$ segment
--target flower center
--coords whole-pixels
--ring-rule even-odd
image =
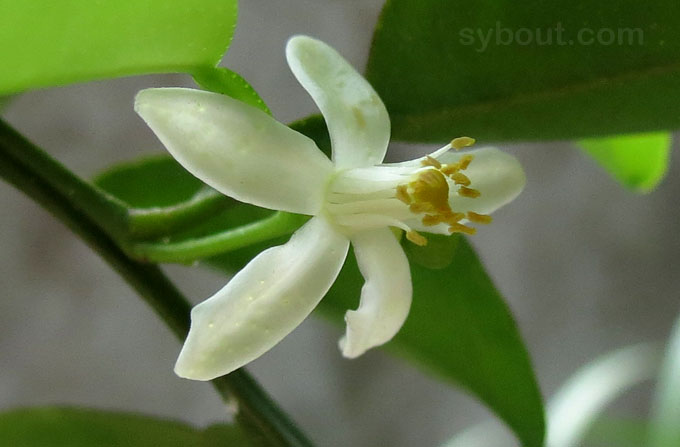
[[[404,230],[408,240],[418,245],[425,245],[428,240],[411,227],[431,227],[434,233],[456,233],[475,234],[475,228],[468,226],[467,222],[490,223],[492,217],[468,211],[451,209],[451,201],[456,196],[471,198],[479,197],[482,193],[472,187],[472,181],[463,173],[474,159],[472,154],[463,155],[453,163],[443,164],[436,158],[452,148],[457,150],[471,145],[475,140],[465,137],[453,140],[450,144],[428,156],[411,162],[354,169],[339,172],[330,183],[325,212],[328,218],[348,233],[381,226],[394,226]]]

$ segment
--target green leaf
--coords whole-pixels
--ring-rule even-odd
[[[77,0],[64,0],[57,2],[46,0],[21,1],[0,0],[0,42],[16,42],[0,46],[0,58],[4,66],[0,73],[0,95],[36,88],[140,74],[167,72],[193,72],[216,66],[232,38],[237,18],[237,0],[197,0],[189,2],[170,2],[159,0],[122,0],[107,2],[92,2]]]
[[[568,139],[680,128],[680,114],[674,112],[680,91],[680,29],[677,25],[680,3],[674,0],[643,2],[632,0],[593,1],[589,0],[547,0],[540,3],[494,0],[473,3],[463,0],[387,0],[375,32],[366,75],[390,110],[394,138],[411,141],[449,141],[453,136],[469,135],[481,140],[529,140]],[[553,43],[548,43],[550,31]],[[613,32],[614,42],[608,42]]]
[[[643,193],[652,191],[663,178],[668,168],[672,139],[671,134],[667,132],[657,132],[631,135],[620,135],[611,137],[582,140],[578,142],[583,150],[601,164],[604,169],[625,186],[637,192]]]
[[[669,340],[656,391],[653,408],[649,443],[649,447],[675,447],[680,445],[680,407],[680,319],[678,319]]]
[[[255,90],[242,76],[224,67],[219,67],[215,68],[208,68],[196,71],[194,74],[194,80],[203,89],[230,96],[252,106],[256,107],[271,115],[271,112]]]
[[[175,447],[206,447],[213,446],[254,447],[253,442],[249,440],[234,426],[220,425],[212,426],[205,430],[199,430],[183,423],[134,414],[109,411],[59,407],[45,407],[14,410],[0,414],[0,444],[14,447],[90,447],[94,446],[109,447],[145,447],[152,446]]]

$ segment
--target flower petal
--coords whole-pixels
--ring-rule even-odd
[[[175,159],[194,175],[217,190],[238,200],[268,208],[304,214],[316,214],[321,207],[325,184],[334,167],[312,140],[294,131],[257,109],[224,95],[198,90],[180,88],[145,89],[136,96],[135,109],[151,128]]]
[[[526,182],[526,178],[522,166],[514,156],[494,148],[489,147],[460,153],[450,152],[438,158],[441,163],[451,163],[456,161],[466,154],[474,155],[474,159],[463,173],[471,180],[471,187],[481,192],[481,196],[475,198],[462,197],[455,194],[450,194],[450,202],[452,209],[457,210],[473,211],[477,213],[488,214],[515,199],[522,191]],[[453,193],[456,188],[452,188]]]
[[[306,36],[295,36],[289,40],[286,49],[286,54],[289,66],[300,83],[310,94],[322,113],[329,129],[333,151],[333,159],[337,167],[345,169],[379,164],[385,156],[390,135],[390,120],[384,105],[369,83],[339,54],[332,48],[320,41]]]
[[[182,377],[198,380],[209,380],[228,373],[250,362],[271,348],[302,322],[315,307],[331,286],[341,269],[349,247],[348,239],[333,229],[325,219],[316,217],[299,229],[286,244],[268,249],[259,254],[222,289],[209,299],[193,308],[191,315],[192,321],[191,329],[175,366],[175,372]]]
[[[371,348],[386,343],[397,333],[405,321],[409,311],[412,297],[411,275],[407,258],[397,239],[389,228],[382,228],[358,233],[352,237],[352,242],[360,269],[366,281],[362,289],[360,307],[356,310],[347,312],[345,318],[347,325],[346,335],[340,340],[340,347],[345,357],[355,358]]]

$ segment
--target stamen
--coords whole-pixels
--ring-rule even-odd
[[[451,141],[451,146],[456,150],[460,150],[466,147],[470,147],[474,144],[476,140],[472,138],[468,137],[458,137],[460,138],[456,138]]]
[[[434,158],[429,155],[427,155],[424,160],[420,161],[423,166],[431,166],[437,168],[435,169],[440,169],[442,166],[440,162]]]
[[[471,222],[483,224],[490,224],[492,221],[492,217],[488,215],[475,213],[475,212],[470,211],[467,213],[467,217]]]
[[[481,195],[480,191],[477,190],[472,188],[469,188],[465,186],[461,186],[458,191],[458,194],[463,197],[473,198],[477,198]]]
[[[442,173],[450,177],[455,174],[460,170],[460,166],[459,163],[454,163],[450,164],[447,164],[442,167],[441,170]]]
[[[490,216],[473,212],[459,212],[452,210],[449,200],[452,184],[457,186],[456,192],[460,197],[476,198],[482,195],[480,191],[471,187],[472,183],[471,179],[462,172],[468,168],[474,157],[470,154],[462,155],[455,163],[443,164],[436,158],[441,155],[437,152],[423,158],[420,162],[423,168],[416,170],[415,175],[411,174],[410,181],[399,184],[392,190],[397,201],[407,205],[410,212],[419,216],[423,226],[431,227],[443,224],[447,225],[449,233],[460,233],[471,235],[476,234],[476,229],[460,222],[467,218],[470,222],[484,224],[492,222]],[[405,230],[407,239],[417,245],[424,245],[428,242],[426,238],[400,221],[400,225],[395,225]],[[453,139],[449,147],[458,150],[470,146],[475,143],[474,139],[467,137]]]
[[[451,224],[456,223],[465,218],[465,214],[463,213],[458,212],[454,212],[449,215],[446,216],[446,218],[445,222]]]
[[[465,234],[472,235],[476,234],[476,229],[459,223],[456,223],[450,226],[449,227],[449,232],[452,233],[461,233]]]
[[[454,182],[454,183],[458,185],[469,186],[471,183],[470,179],[464,174],[460,172],[456,172],[452,174],[451,173],[450,177]]]
[[[423,246],[427,245],[427,239],[423,236],[418,233],[414,230],[409,230],[411,231],[406,232],[406,238],[413,243],[419,246]]]
[[[462,156],[461,158],[458,162],[458,164],[460,168],[460,170],[464,170],[468,168],[469,164],[471,163],[474,158],[474,156],[469,154]]]
[[[440,215],[428,215],[430,214],[423,216],[422,221],[423,225],[428,226],[434,226],[444,222],[444,216]]]

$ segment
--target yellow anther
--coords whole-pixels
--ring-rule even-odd
[[[456,173],[460,170],[460,166],[459,163],[451,163],[453,164],[449,164],[443,165],[441,169],[440,169],[443,174],[450,177],[452,175]]]
[[[466,137],[458,137],[460,138],[456,138],[451,141],[451,145],[455,150],[459,150],[468,147],[472,146],[475,142],[476,141],[474,138]]]
[[[490,224],[492,221],[492,217],[488,215],[475,213],[475,212],[470,211],[467,213],[467,217],[471,222],[483,224]]]
[[[415,231],[413,230],[409,230],[411,231],[406,232],[406,238],[413,243],[419,246],[423,246],[427,245],[427,240],[426,238]]]
[[[439,224],[445,222],[445,217],[442,215],[425,215],[422,219],[422,221],[423,225],[428,226],[434,226]]]
[[[481,195],[480,191],[477,190],[472,188],[469,188],[465,186],[461,186],[458,191],[458,194],[463,197],[473,198],[477,198]]]
[[[459,168],[460,170],[464,170],[468,168],[469,164],[473,161],[474,157],[473,155],[468,154],[461,157],[461,158],[458,162]]]
[[[465,214],[463,213],[458,212],[454,212],[446,216],[446,218],[445,222],[449,224],[453,224],[456,223],[465,218]]]
[[[408,193],[408,189],[407,185],[401,185],[397,186],[395,195],[397,199],[403,202],[407,205],[411,203],[411,199]]]
[[[471,183],[470,179],[464,174],[460,172],[456,172],[452,174],[451,173],[450,177],[454,182],[454,183],[458,185],[469,186]]]
[[[476,233],[476,229],[459,223],[456,223],[450,226],[449,227],[449,232],[452,233],[462,233],[470,235],[474,235]]]
[[[440,169],[442,166],[440,162],[436,159],[428,155],[420,163],[424,166],[431,166],[437,168],[435,169]]]

